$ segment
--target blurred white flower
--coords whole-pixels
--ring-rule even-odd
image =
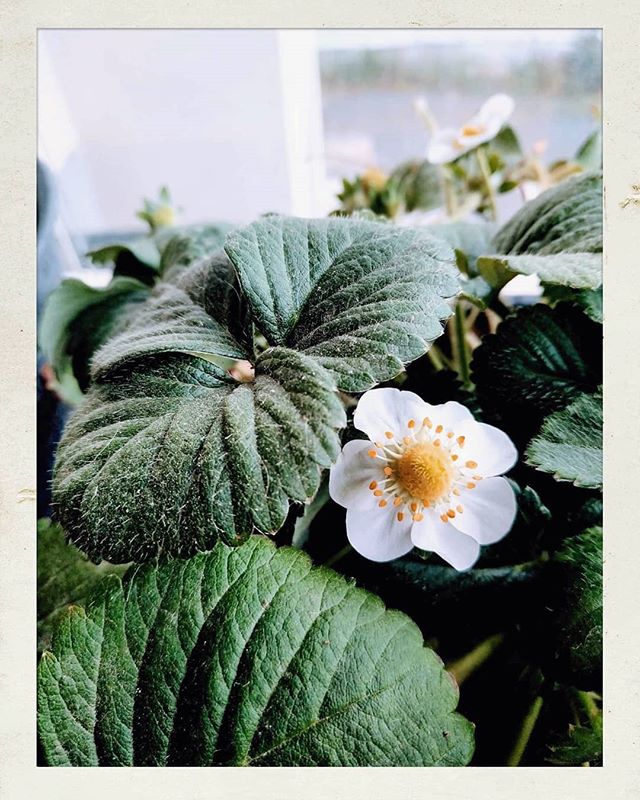
[[[366,433],[370,440],[348,441],[330,473],[329,490],[332,498],[347,509],[346,523],[349,542],[362,556],[375,561],[388,561],[408,553],[414,546],[436,553],[458,570],[469,569],[478,558],[481,545],[494,543],[506,535],[512,526],[517,510],[514,492],[507,480],[499,476],[511,468],[517,460],[517,451],[508,436],[497,428],[475,421],[467,408],[453,400],[441,405],[429,405],[414,393],[391,388],[370,390],[362,396],[354,414],[354,426]]]
[[[441,164],[448,163],[484,143],[494,138],[512,114],[514,107],[514,100],[506,94],[497,94],[490,97],[482,106],[475,116],[459,128],[445,128],[437,130],[432,136],[427,150],[426,159],[433,164]]]

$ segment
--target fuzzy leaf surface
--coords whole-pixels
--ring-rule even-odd
[[[434,652],[424,647],[419,629],[402,613],[387,610],[378,598],[352,585],[329,570],[312,567],[308,556],[290,548],[279,549],[257,536],[238,549],[218,545],[211,553],[133,569],[124,579],[110,578],[87,610],[72,607],[60,623],[50,652],[44,653],[39,666],[39,734],[49,765],[250,766],[445,766],[468,764],[473,750],[473,726],[455,711],[459,692]]]
[[[540,432],[532,441],[527,451],[527,462],[538,469],[551,474],[559,481],[571,481],[577,486],[589,488],[602,488],[603,472],[603,427],[602,396],[598,393],[581,396],[565,408],[550,415],[544,422]]]
[[[337,218],[309,220],[270,216],[229,234],[224,247],[234,265],[258,327],[271,343],[286,345],[311,355],[334,374],[340,389],[358,393],[398,374],[406,363],[422,355],[442,330],[441,322],[452,314],[447,300],[459,291],[453,251],[444,243],[418,229],[398,228],[373,222]]]
[[[212,547],[218,538],[236,545],[254,531],[275,532],[284,522],[290,501],[307,502],[318,490],[321,470],[331,465],[339,453],[338,429],[345,425],[345,414],[331,375],[311,358],[286,348],[271,348],[258,357],[254,382],[238,383],[215,363],[182,353],[164,353],[111,368],[106,382],[98,380],[67,426],[59,449],[54,475],[53,497],[58,516],[70,539],[93,559],[103,558],[116,563],[147,560],[160,552],[182,557]]]

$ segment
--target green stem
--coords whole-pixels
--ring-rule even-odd
[[[440,355],[435,346],[432,346],[427,352],[429,358],[432,364],[438,372],[439,371],[445,369],[443,362]]]
[[[498,217],[495,191],[491,182],[491,177],[489,165],[484,148],[480,147],[476,149],[476,155],[482,177],[488,197],[492,213],[493,222],[497,222]]]
[[[332,566],[339,561],[344,557],[350,553],[353,549],[350,544],[346,544],[343,548],[328,559],[324,562],[323,566],[328,567]]]
[[[504,634],[498,633],[486,639],[466,655],[446,666],[447,671],[451,673],[459,685],[460,685],[483,664],[487,661],[504,640]]]
[[[465,388],[469,388],[471,384],[470,376],[469,359],[470,356],[466,336],[465,314],[461,302],[457,302],[455,309],[456,350],[458,370]]]
[[[449,173],[448,172],[447,167],[443,166],[440,170],[441,181],[445,200],[445,205],[448,217],[455,217],[457,212],[458,205],[454,186]]]
[[[518,766],[520,763],[525,752],[539,716],[543,703],[543,698],[540,696],[536,696],[525,716],[515,744],[506,762],[506,766]]]

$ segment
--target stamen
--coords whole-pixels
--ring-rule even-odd
[[[459,456],[456,454],[452,454],[451,456],[451,460],[454,461],[458,460]]]
[[[456,513],[453,509],[448,509],[446,513],[449,518],[454,518]]]
[[[443,430],[443,426],[440,424],[436,427],[435,432],[437,433],[441,433]]]
[[[368,455],[373,458],[376,458],[378,454],[377,451],[372,449],[368,451]]]
[[[423,421],[423,426],[425,426],[429,428],[432,428],[432,424],[431,420],[427,417],[425,417]]]
[[[437,439],[433,441],[433,445],[437,447],[440,446],[441,443],[439,439]]]
[[[390,431],[386,431],[385,434],[386,438],[388,439],[392,439],[394,438],[394,434]]]
[[[405,436],[403,439],[403,441],[405,445],[409,445],[411,443],[411,439],[409,436]]]
[[[461,514],[463,513],[463,506],[461,505],[457,505],[456,508],[457,512]]]
[[[466,484],[466,488],[469,489],[474,489],[476,485],[475,483],[470,482]]]
[[[446,514],[442,514],[440,517],[441,521],[446,523],[447,522],[450,520]]]
[[[374,492],[374,496],[379,497],[380,497],[383,495],[383,491],[379,489],[376,489]]]
[[[398,506],[402,504],[402,499],[400,496],[396,496],[393,502],[393,505],[397,507]]]
[[[374,490],[377,488],[377,481],[373,480],[369,485],[369,489],[373,491]]]
[[[447,436],[449,439],[453,438],[454,434],[454,432],[452,431],[448,431],[447,434]]]
[[[477,462],[470,460],[466,462],[465,461],[465,466],[470,469],[474,469],[478,466]]]
[[[400,522],[402,522],[404,518],[404,513],[402,512],[398,512],[397,515],[397,520]]]
[[[410,419],[407,424],[408,428],[412,429],[413,428],[415,427],[415,420],[411,419]]]
[[[417,512],[418,506],[417,502],[412,502],[410,506],[412,512]]]
[[[460,447],[463,447],[465,442],[465,436],[459,436],[456,441]]]
[[[423,520],[424,519],[424,515],[421,513],[417,513],[413,515],[413,519],[415,522],[419,522]]]
[[[453,490],[453,494],[457,496],[460,496],[460,490],[458,488],[454,488]]]
[[[475,481],[479,481],[483,479],[482,476],[477,475],[473,475],[475,476],[472,476]]]
[[[391,467],[387,466],[388,467],[385,467],[383,471],[386,476],[391,476],[389,475],[393,474],[393,470]]]
[[[385,499],[383,499],[379,501],[378,505],[382,508],[386,506],[387,504],[387,500]]]

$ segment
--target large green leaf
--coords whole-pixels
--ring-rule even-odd
[[[603,549],[602,529],[595,527],[566,540],[562,547],[552,558],[550,563],[549,590],[544,602],[543,615],[540,621],[543,646],[542,653],[547,671],[551,676],[585,690],[597,690],[602,686],[603,622],[603,579],[602,575]]]
[[[270,216],[230,234],[224,246],[236,269],[258,327],[271,343],[287,345],[310,354],[335,374],[339,388],[357,393],[398,374],[406,363],[422,355],[442,332],[441,320],[448,318],[452,311],[446,300],[459,290],[452,249],[418,229],[402,229],[371,222],[344,219],[308,220]]]
[[[195,303],[184,290],[171,284],[160,284],[148,302],[140,309],[134,322],[119,335],[110,339],[95,356],[93,368],[96,375],[109,372],[126,362],[161,353],[184,353],[198,355],[204,358],[223,359],[223,366],[227,366],[240,359],[247,358],[248,354],[234,338],[226,327],[207,313],[203,307]]]
[[[442,187],[439,169],[427,161],[411,161],[403,163],[390,174],[390,181],[395,185],[407,212],[418,210],[426,211],[440,206],[442,202]]]
[[[501,323],[496,333],[485,337],[481,345],[474,352],[472,363],[472,374],[483,409],[496,424],[504,423],[511,433],[535,432],[546,415],[565,406],[581,394],[595,391],[602,380],[602,327],[587,318],[577,307],[562,303],[552,309],[542,303],[520,309]]]
[[[160,244],[161,256],[159,270],[162,279],[166,281],[174,281],[184,268],[203,258],[209,257],[222,248],[226,236],[233,226],[225,223],[219,223],[215,225],[197,225],[158,234]]]
[[[550,255],[561,253],[602,253],[602,175],[598,173],[586,173],[578,177],[569,179],[543,193],[528,203],[503,226],[494,238],[495,252],[502,254],[523,254]]]
[[[562,481],[571,481],[577,486],[592,488],[602,488],[603,431],[602,398],[600,393],[581,396],[564,409],[551,414],[544,422],[540,432],[532,441],[527,450],[527,462],[541,471],[553,474],[556,479]]]
[[[76,548],[66,542],[62,529],[47,518],[38,521],[37,563],[37,591],[38,651],[50,646],[51,634],[54,626],[64,609],[70,604],[83,603],[98,583],[106,574],[114,572],[122,574],[125,567],[112,565],[105,561],[98,565],[92,563]]]
[[[550,189],[526,204],[497,232],[490,250],[496,255],[485,255],[477,261],[481,274],[493,285],[502,286],[516,274],[538,275],[543,282],[581,289],[596,289],[602,282],[602,176],[598,173],[587,173]]]
[[[39,330],[41,345],[47,358],[53,366],[59,381],[63,382],[68,376],[73,376],[82,390],[86,390],[89,384],[90,361],[96,349],[117,332],[123,329],[137,313],[149,294],[149,288],[133,278],[117,277],[104,289],[93,288],[78,279],[66,279],[48,296]]]
[[[274,532],[284,523],[290,500],[307,503],[317,490],[322,469],[331,465],[340,451],[337,430],[345,424],[345,415],[330,374],[311,358],[286,348],[270,348],[257,359],[253,383],[237,383],[217,364],[182,353],[163,354],[110,367],[108,380],[97,382],[68,425],[59,449],[54,474],[53,498],[59,518],[71,539],[92,558],[102,557],[116,563],[145,560],[161,552],[182,556],[211,547],[220,535],[227,543],[238,543],[253,531]]]
[[[459,692],[434,652],[424,647],[419,629],[400,612],[386,611],[381,601],[326,569],[312,568],[308,557],[291,548],[278,549],[257,536],[240,548],[232,549],[219,545],[210,553],[135,569],[124,579],[106,579],[103,591],[87,609],[71,608],[59,626],[50,652],[44,653],[39,666],[39,733],[46,760],[51,765],[408,766],[465,765],[473,751],[473,726],[455,712]]]

